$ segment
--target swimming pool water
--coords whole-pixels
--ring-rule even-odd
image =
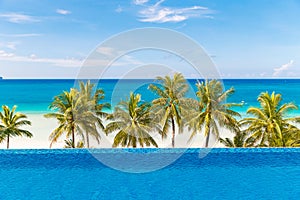
[[[300,149],[293,148],[261,149],[228,149],[213,149],[203,158],[199,158],[199,153],[204,149],[158,149],[105,149],[93,150],[93,155],[85,149],[67,150],[0,150],[0,199],[298,199],[300,195]],[[162,159],[178,154],[179,159],[167,166],[159,170],[146,173],[128,173],[113,169],[101,163],[92,156],[95,155],[114,159],[134,155],[154,155]]]

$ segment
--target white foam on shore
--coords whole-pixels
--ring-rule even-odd
[[[50,133],[58,126],[56,119],[46,119],[42,114],[27,114],[28,118],[32,123],[32,126],[22,127],[27,130],[33,133],[33,138],[21,137],[16,137],[10,138],[10,149],[48,149],[50,144],[49,137]],[[202,132],[198,134],[189,142],[188,141],[190,137],[190,133],[188,130],[184,130],[184,132],[180,134],[176,134],[175,143],[175,147],[180,148],[195,148],[204,147],[205,138]],[[107,137],[105,134],[101,133],[102,138],[99,145],[95,142],[91,141],[91,147],[100,148],[111,148],[115,134],[109,134]],[[171,134],[169,134],[167,138],[162,141],[160,134],[152,134],[160,148],[171,148]],[[220,128],[221,137],[227,137],[231,138],[235,135],[226,129]],[[58,140],[58,142],[52,145],[52,148],[63,148],[64,145],[65,135]],[[223,145],[218,142],[216,143],[214,138],[212,135],[210,141],[210,147],[223,147]],[[6,139],[0,144],[0,148],[6,148]]]

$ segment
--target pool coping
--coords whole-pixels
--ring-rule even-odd
[[[202,152],[207,153],[276,153],[288,153],[286,152],[300,153],[300,148],[103,148],[99,149],[0,149],[0,154],[85,154],[90,153],[90,154],[113,153],[176,153],[180,154],[185,153],[198,153]]]

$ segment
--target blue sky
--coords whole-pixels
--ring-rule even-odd
[[[219,0],[188,0],[184,1],[172,0],[121,0],[116,1],[100,0],[40,0],[0,0],[0,76],[8,78],[75,78],[82,62],[96,46],[111,36],[130,29],[148,27],[160,27],[175,30],[183,33],[197,41],[211,56],[223,78],[300,77],[300,0],[233,0],[229,1]],[[131,59],[124,59],[126,65],[133,63],[148,63],[147,56],[131,55]],[[174,62],[170,58],[170,63]],[[159,58],[156,62],[160,62]]]

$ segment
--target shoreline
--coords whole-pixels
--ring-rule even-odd
[[[50,145],[49,136],[54,129],[58,126],[56,119],[46,119],[43,115],[47,113],[53,113],[54,111],[49,109],[49,105],[54,96],[63,91],[67,91],[72,87],[71,80],[67,81],[63,81],[43,80],[45,79],[24,81],[17,79],[8,84],[4,80],[1,86],[4,91],[1,101],[11,101],[8,105],[10,107],[15,104],[19,106],[17,112],[21,112],[28,116],[28,120],[32,122],[32,126],[23,127],[33,133],[33,138],[27,138],[23,137],[11,138],[10,144],[10,148],[17,149],[49,149]],[[227,100],[229,102],[240,102],[244,106],[231,109],[241,114],[241,117],[236,117],[237,120],[251,116],[246,114],[247,109],[251,106],[255,107],[259,105],[255,96],[267,88],[271,90],[279,90],[280,94],[285,92],[288,94],[283,99],[288,102],[293,102],[298,105],[293,99],[297,98],[293,93],[284,86],[282,81],[276,79],[272,79],[272,84],[263,84],[268,81],[260,81],[240,79],[239,81],[235,81],[236,79],[226,80],[224,82],[224,89],[234,87],[236,91],[236,96]],[[124,90],[119,93],[115,89],[117,79],[111,79],[111,81],[104,82],[102,86],[107,99],[115,100],[122,99],[124,94],[128,96],[127,91],[131,91],[133,87],[135,92],[140,93],[145,96],[141,100],[151,102],[154,95],[144,88],[146,87],[140,85],[140,81],[135,82],[136,79],[132,79],[133,83],[124,84]],[[176,133],[175,148],[194,148],[199,148],[204,147],[204,133],[198,133],[189,144],[190,131],[185,129],[183,134],[178,134],[178,129],[176,126]],[[112,133],[107,136],[102,132],[100,132],[102,139],[99,144],[90,142],[92,148],[111,148],[112,146],[115,133]],[[167,148],[171,146],[171,135],[162,142],[160,134],[155,133],[150,133],[157,143],[159,148]],[[220,138],[233,138],[235,134],[223,128],[220,128]],[[59,138],[58,142],[53,144],[52,148],[63,148],[65,144],[65,136]],[[215,138],[211,136],[210,147],[219,148],[225,146],[218,142],[214,143]],[[300,115],[300,111],[296,110],[288,113],[286,117],[291,117]],[[292,89],[300,84],[298,79],[294,81],[288,80],[284,80],[284,82],[296,82]],[[0,148],[7,148],[4,140]],[[113,106],[110,110],[104,110],[109,113],[113,113]],[[75,143],[82,139],[75,137]],[[191,79],[190,84],[197,79]],[[110,121],[105,120],[104,125]],[[47,92],[40,92],[44,91],[45,87]],[[110,103],[114,106],[115,102]],[[145,78],[140,80],[144,82]],[[138,88],[135,87],[138,83]],[[148,91],[143,93],[143,90]],[[188,95],[186,97],[192,97]]]
[[[33,138],[21,137],[16,137],[10,138],[10,149],[50,149],[50,142],[48,138],[50,134],[57,126],[57,121],[54,119],[48,119],[43,116],[46,112],[42,112],[34,113],[24,112],[28,117],[28,119],[32,122],[32,126],[28,126],[27,129],[33,133]],[[189,144],[188,142],[190,135],[190,133],[186,128],[183,133],[176,135],[175,142],[175,148],[204,148],[204,144],[205,140],[203,133],[196,134]],[[101,139],[99,144],[91,140],[91,149],[107,149],[112,148],[113,141],[115,134],[106,135],[100,130]],[[170,135],[162,141],[161,136],[157,133],[152,133],[152,135],[158,144],[158,148],[171,148],[171,139]],[[65,149],[64,147],[65,143],[64,142],[65,137],[61,137],[58,142],[53,144],[51,149]],[[215,143],[215,139],[211,136],[210,146],[208,148],[228,148],[219,142]],[[224,138],[226,137],[233,138],[234,134],[228,130],[221,128],[220,131],[220,137]],[[6,149],[6,141],[4,140],[0,145],[0,150]],[[143,147],[143,149],[147,149],[154,148],[151,146],[149,147]],[[126,149],[126,147],[117,147],[116,149]],[[77,142],[79,139],[77,136]]]
[[[21,137],[14,137],[10,138],[10,149],[50,149],[50,142],[48,138],[51,132],[57,127],[57,123],[56,119],[48,119],[43,116],[45,114],[30,114],[24,112],[28,117],[28,119],[32,122],[32,126],[27,126],[26,129],[33,133],[33,138]],[[205,142],[204,134],[198,134],[188,143],[190,135],[186,128],[183,133],[176,135],[175,142],[175,148],[199,148],[204,147],[204,140]],[[92,140],[91,141],[91,149],[103,148],[107,149],[112,147],[113,141],[115,134],[110,134],[107,136],[100,130],[101,139],[99,144]],[[171,139],[170,135],[162,141],[161,136],[157,133],[152,133],[152,135],[155,139],[158,145],[158,148],[171,148]],[[64,141],[65,137],[61,137],[58,142],[53,144],[51,149],[63,149],[64,145],[65,145]],[[235,135],[227,130],[221,129],[219,134],[223,137],[232,137]],[[210,146],[210,147],[219,148],[224,146],[218,142],[217,144],[214,144],[214,140],[212,136]],[[6,141],[4,140],[0,145],[0,149],[6,149]],[[143,147],[146,148],[153,148],[152,146],[150,147]],[[79,139],[77,136],[77,142]]]

